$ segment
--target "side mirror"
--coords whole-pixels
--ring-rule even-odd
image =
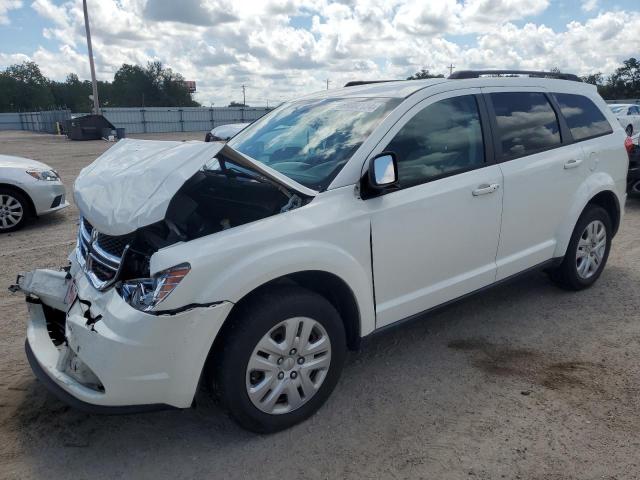
[[[381,190],[396,185],[398,181],[398,176],[397,161],[394,153],[390,152],[383,152],[372,159],[369,165],[369,186],[375,190]]]

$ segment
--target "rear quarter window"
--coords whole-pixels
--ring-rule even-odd
[[[555,93],[554,96],[560,107],[561,112],[566,121],[574,140],[578,141],[609,134],[613,131],[611,126],[597,106],[587,97],[580,95]]]

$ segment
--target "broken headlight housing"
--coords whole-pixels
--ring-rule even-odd
[[[188,263],[184,263],[160,272],[159,272],[151,278],[143,278],[123,281],[117,289],[118,293],[129,305],[138,310],[145,312],[151,311],[160,303],[167,298],[189,272],[191,268]]]

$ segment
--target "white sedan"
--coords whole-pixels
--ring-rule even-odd
[[[630,104],[613,104],[609,107],[625,130],[628,136],[630,136],[640,131],[640,105]]]
[[[235,123],[223,125],[216,127],[206,134],[205,138],[205,142],[220,141],[227,141],[238,133],[251,123]]]
[[[0,234],[10,232],[21,228],[28,217],[44,215],[70,206],[65,197],[65,188],[57,172],[46,164],[33,160],[14,156],[0,155]]]

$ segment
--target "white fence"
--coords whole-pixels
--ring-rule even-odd
[[[51,133],[57,133],[56,122],[62,123],[71,118],[71,112],[68,110],[54,110],[52,111],[30,112],[8,113],[0,113],[0,130],[24,130]]]
[[[125,133],[149,133],[207,131],[215,127],[231,123],[239,123],[252,122],[272,110],[264,107],[213,107],[209,108],[197,107],[154,107],[152,108],[103,108],[101,113],[117,128],[125,128]],[[67,110],[54,111],[11,113],[0,113],[0,130],[26,130],[52,133],[56,133],[56,122],[63,122],[71,118],[71,112]]]
[[[116,128],[125,128],[126,133],[148,133],[206,131],[223,124],[252,122],[271,110],[266,108],[220,107],[203,108],[199,107],[171,108],[153,107],[155,108],[103,108],[102,113]]]

